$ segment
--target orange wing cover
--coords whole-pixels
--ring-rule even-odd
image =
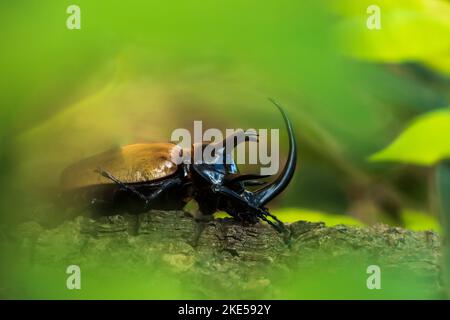
[[[98,185],[111,184],[115,184],[111,180],[102,176],[98,171],[99,168],[106,171],[123,183],[133,183],[148,182],[169,176],[173,174],[177,171],[177,166],[172,160],[172,155],[179,152],[180,148],[176,145],[169,143],[149,143],[147,144],[137,144],[127,145],[120,148],[102,153],[83,160],[70,166],[63,171],[61,178],[61,187],[66,190]]]

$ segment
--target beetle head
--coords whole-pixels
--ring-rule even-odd
[[[255,191],[246,190],[244,186],[260,185],[265,183],[257,180],[268,176],[256,175],[240,175],[232,156],[232,150],[240,143],[247,141],[257,141],[257,137],[256,132],[251,133],[238,130],[233,134],[224,139],[220,145],[214,144],[194,144],[191,149],[192,155],[199,153],[203,155],[208,148],[213,151],[209,160],[198,163],[193,162],[192,168],[206,183],[213,184],[218,184],[229,187],[234,190],[240,192],[245,199],[258,207],[262,207],[267,203],[278,195],[287,187],[293,176],[295,171],[297,159],[297,150],[294,132],[291,122],[281,107],[275,101],[271,100],[281,113],[283,117],[288,131],[289,143],[289,152],[286,164],[281,173],[275,181]]]

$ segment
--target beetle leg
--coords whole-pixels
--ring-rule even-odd
[[[241,195],[230,189],[221,185],[213,185],[212,190],[213,192],[221,194],[225,196],[230,197],[235,200],[244,205],[249,207],[255,211],[260,219],[265,221],[273,227],[279,232],[284,234],[288,234],[288,231],[284,225],[282,221],[281,221],[273,215],[266,211],[249,203],[247,199],[243,198]],[[267,218],[269,216],[275,220],[276,224]]]
[[[195,229],[193,237],[193,239],[189,242],[193,248],[197,247],[198,244],[201,236],[206,226],[209,221],[213,220],[213,216],[211,215],[199,214],[201,215],[197,215],[194,219],[195,223]]]
[[[98,167],[97,172],[100,174],[104,177],[107,178],[111,180],[117,184],[122,188],[131,192],[136,195],[146,203],[146,205],[147,205],[149,201],[147,197],[141,193],[139,192],[133,187],[122,182],[108,172]]]
[[[159,189],[154,192],[149,196],[146,197],[144,196],[146,200],[146,209],[148,209],[149,203],[171,187],[175,185],[177,185],[182,181],[178,179],[169,179],[171,180],[166,180],[162,182],[158,185]]]
[[[133,186],[128,185],[122,182],[108,172],[99,168],[97,171],[103,176],[111,180],[117,184],[122,188],[131,192],[136,195],[145,202],[145,209],[149,209],[149,203],[156,198],[164,192],[169,188],[180,183],[182,180],[175,178],[153,184],[159,188],[149,196],[145,195],[136,190]]]

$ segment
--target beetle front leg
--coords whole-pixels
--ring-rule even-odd
[[[230,189],[221,185],[216,184],[211,187],[211,189],[214,193],[218,193],[234,200],[245,206],[246,206],[253,210],[261,220],[265,221],[275,229],[279,232],[285,234],[285,235],[290,233],[286,228],[282,221],[278,220],[275,216],[252,204],[246,199],[241,196],[241,195]],[[277,224],[269,220],[266,216],[269,216],[275,220]]]

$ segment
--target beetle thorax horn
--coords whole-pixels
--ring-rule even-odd
[[[270,99],[271,102],[275,104],[281,113],[283,117],[288,131],[289,143],[289,152],[286,164],[281,173],[275,181],[268,185],[254,192],[253,193],[255,197],[254,202],[259,206],[263,206],[283,191],[287,186],[291,180],[294,174],[296,166],[297,158],[297,149],[295,137],[293,128],[290,121],[285,113],[281,107],[274,101]]]
[[[217,151],[218,155],[222,157],[223,163],[229,164],[233,162],[233,150],[240,144],[246,142],[258,142],[258,136],[256,130],[250,129],[246,131],[241,129],[237,129],[220,142],[214,143],[211,146]]]

